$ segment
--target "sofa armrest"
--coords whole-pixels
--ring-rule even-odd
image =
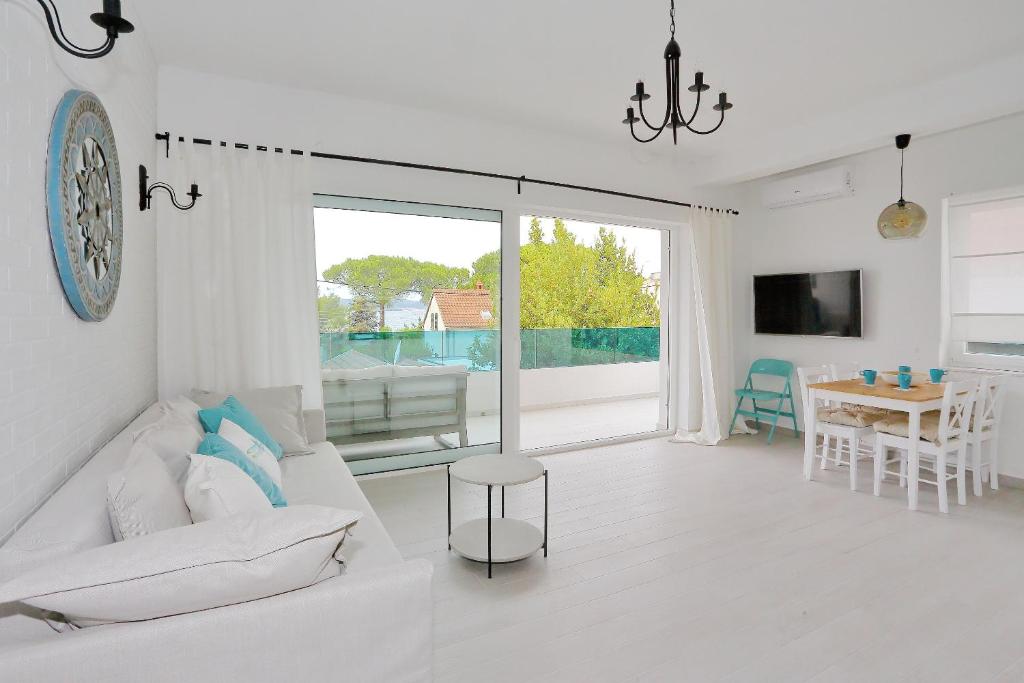
[[[325,412],[321,409],[309,409],[303,411],[303,417],[309,444],[325,442],[327,439],[325,417]]]
[[[331,680],[409,682],[431,680],[432,632],[431,564],[424,560],[412,560],[378,569],[340,576],[301,590],[246,603],[147,621],[86,628],[17,648],[0,650],[0,681],[32,681],[177,682],[184,681],[326,681]]]

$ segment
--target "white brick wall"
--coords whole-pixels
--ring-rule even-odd
[[[0,3],[0,541],[7,535],[94,452],[156,398],[155,221],[152,212],[137,211],[136,169],[140,162],[155,168],[156,68],[143,31],[122,37],[112,55],[93,63],[56,54],[36,3]],[[124,197],[124,254],[119,296],[111,315],[102,323],[83,323],[66,303],[52,257],[44,203],[44,178],[49,130],[54,107],[67,88],[90,89],[101,98],[110,116],[118,146]],[[103,33],[83,20],[96,9],[96,1],[74,0],[59,3],[68,33],[82,45],[99,44]],[[76,77],[71,81],[59,64]]]

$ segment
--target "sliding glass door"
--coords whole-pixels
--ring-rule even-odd
[[[520,445],[524,451],[666,430],[669,368],[667,318],[669,231],[663,230],[569,220],[553,217],[522,216],[520,226]]]
[[[314,211],[321,374],[328,435],[356,475],[449,462],[475,452],[498,452],[501,440],[501,212],[417,203],[316,195]]]

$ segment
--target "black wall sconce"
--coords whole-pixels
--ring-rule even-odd
[[[162,189],[167,192],[174,206],[180,210],[190,210],[195,204],[197,199],[202,196],[198,190],[198,184],[192,183],[187,196],[191,197],[191,202],[187,205],[178,204],[174,190],[167,183],[159,182],[147,186],[149,177],[145,165],[139,165],[139,195],[140,193],[139,206],[141,212],[151,208],[151,202],[153,190]]]
[[[65,51],[77,57],[91,59],[102,57],[112,50],[117,39],[120,34],[134,32],[134,25],[121,16],[121,0],[103,0],[103,11],[91,14],[90,19],[97,25],[106,30],[107,39],[100,47],[91,49],[81,48],[68,39],[63,30],[56,6],[52,0],[37,0],[44,12],[49,31],[58,45]]]

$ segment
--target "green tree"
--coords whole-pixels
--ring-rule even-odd
[[[348,325],[349,311],[349,307],[343,303],[337,295],[334,294],[318,295],[318,308],[319,326],[321,332],[337,332],[342,330]]]
[[[551,241],[544,241],[540,221],[532,219],[528,242],[520,247],[521,289],[521,328],[541,328],[655,327],[661,323],[656,297],[644,290],[644,276],[637,266],[635,257],[617,237],[612,229],[601,227],[593,245],[582,244],[563,222],[556,218]]]
[[[369,304],[376,307],[379,314],[376,330],[384,327],[385,308],[395,300],[409,294],[419,294],[421,301],[427,304],[434,288],[465,288],[469,282],[469,270],[462,268],[454,268],[437,263],[420,261],[407,257],[372,255],[364,258],[352,259],[331,266],[322,273],[324,281],[346,286],[352,291],[354,299],[363,299]]]
[[[349,329],[354,332],[378,332],[381,326],[373,303],[365,297],[357,296],[353,301],[349,314]]]

